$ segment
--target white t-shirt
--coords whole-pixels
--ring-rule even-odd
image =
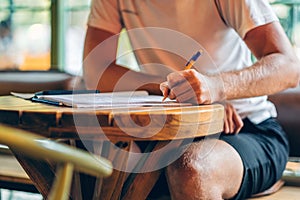
[[[93,0],[91,11],[88,21],[88,25],[94,27],[102,29],[117,34],[125,27],[127,31],[137,60],[141,71],[145,73],[164,76],[175,70],[183,70],[186,63],[195,52],[199,50],[203,52],[201,56],[194,65],[197,71],[206,74],[217,74],[221,72],[243,69],[252,65],[251,54],[249,50],[242,39],[248,31],[258,26],[273,22],[278,20],[267,0],[163,0]],[[276,117],[276,111],[274,105],[268,101],[266,96],[233,100],[230,101],[242,118],[248,117],[252,122],[259,123],[270,117]]]

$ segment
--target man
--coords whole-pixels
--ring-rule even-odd
[[[269,188],[280,178],[285,167],[288,155],[288,144],[286,136],[275,119],[276,111],[273,104],[267,101],[266,95],[272,94],[298,85],[300,72],[299,63],[285,34],[270,6],[266,0],[196,0],[192,1],[172,0],[93,0],[85,44],[84,56],[86,60],[84,64],[84,76],[87,88],[92,89],[98,88],[102,91],[133,90],[139,89],[148,91],[153,94],[164,94],[180,102],[191,102],[197,104],[208,104],[216,102],[224,102],[226,113],[224,131],[219,139],[211,139],[204,142],[197,139],[189,146],[181,157],[165,169],[169,188],[172,199],[244,199]],[[118,39],[114,35],[119,33],[123,27],[127,30],[137,60],[140,66],[140,71],[134,71],[115,64],[116,51]],[[194,52],[199,48],[204,52],[195,64],[194,69],[184,70],[185,63]],[[256,57],[257,61],[253,65],[250,52]],[[99,52],[91,50],[99,48]]]
[[[22,65],[23,59],[23,58],[17,47],[14,42],[13,37],[12,26],[11,21],[11,17],[8,18],[2,21],[0,21],[0,69],[3,70],[14,70],[18,68],[21,63]]]

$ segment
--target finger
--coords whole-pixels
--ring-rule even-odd
[[[193,93],[194,92],[188,92],[188,91],[176,97],[176,100],[179,102],[186,102],[194,104],[198,104],[197,99]]]
[[[170,92],[170,89],[169,88],[165,88],[163,92],[163,96],[166,97],[168,97]]]
[[[163,93],[163,97],[162,102],[166,100],[168,98],[169,94],[169,89],[167,88],[166,87]]]
[[[177,92],[173,92],[175,91],[172,89],[171,89],[169,94],[169,98],[174,100],[175,99],[179,102],[188,102],[196,104],[197,102],[194,96],[194,95],[189,94],[192,92],[186,91],[184,92],[186,93],[180,93],[179,96]]]
[[[232,108],[230,104],[227,104],[226,107],[226,118],[228,122],[228,125],[229,133],[233,133],[234,129],[234,124],[232,120],[232,113],[233,115],[232,110]]]
[[[167,87],[168,90],[169,86],[168,88],[168,83],[166,82],[162,82],[160,85],[160,89],[163,94],[164,94],[164,93]]]
[[[191,87],[188,82],[182,82],[182,83],[175,86],[176,87],[171,88],[171,92],[169,93],[173,94],[171,96],[175,98],[180,102],[186,102],[197,103],[196,99],[197,99],[195,92]]]
[[[180,75],[184,78],[181,83],[174,86],[174,91],[173,91],[177,97],[176,98],[181,100],[179,101],[185,101],[193,103],[202,104],[208,104],[212,103],[211,98],[211,93],[207,87],[206,88],[206,83],[204,79],[203,80],[198,79],[195,73],[199,73],[194,70],[193,69],[191,70],[185,70],[180,72]],[[188,95],[183,98],[180,97],[181,95],[186,93],[187,91],[189,95]],[[173,87],[169,87],[173,90]]]
[[[162,101],[164,101],[169,95],[169,91],[171,90],[169,90],[167,82],[164,82],[160,84],[160,89],[163,95],[163,97]]]
[[[224,128],[223,132],[226,134],[230,133],[229,132],[228,122],[226,118],[225,118],[224,122],[224,126],[223,130]]]
[[[223,131],[226,135],[228,132],[228,125],[226,113],[226,109],[225,108],[224,117],[224,122],[223,127]]]
[[[235,129],[234,133],[236,134],[239,133],[242,128],[244,124],[240,116],[234,108],[233,113],[233,119],[235,123]]]
[[[181,83],[185,81],[186,81],[186,80],[183,75],[178,72],[174,72],[172,73],[167,76],[167,81],[169,89],[170,88],[172,88]]]

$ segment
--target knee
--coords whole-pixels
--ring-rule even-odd
[[[213,141],[207,141],[206,147],[201,143],[194,143],[187,148],[180,158],[171,164],[166,169],[166,173],[171,194],[174,199],[181,199],[188,195],[192,199],[219,199],[231,197],[238,191],[241,183],[243,171],[243,166],[239,156],[233,148],[223,142],[219,142],[215,145],[208,143]]]
[[[175,161],[167,167],[167,174],[171,176],[171,177],[175,177],[179,179],[185,178],[192,177],[192,175],[200,174],[203,170],[201,164],[197,162],[195,158],[192,154],[191,152],[186,152],[182,155]]]
[[[181,199],[184,197],[188,197],[188,199],[220,199],[221,194],[220,193],[219,188],[215,187],[217,185],[211,185],[212,174],[211,169],[207,164],[205,160],[198,157],[191,151],[186,151],[182,156],[166,168],[166,174],[168,182],[171,195],[173,199]],[[210,188],[206,187],[210,184]],[[212,198],[212,195],[216,197]]]

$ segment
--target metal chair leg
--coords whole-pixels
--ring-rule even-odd
[[[49,199],[50,200],[68,200],[69,198],[69,194],[72,180],[73,174],[74,165],[70,163],[66,163],[59,167],[59,168],[57,172],[56,178],[53,186],[50,192]]]

